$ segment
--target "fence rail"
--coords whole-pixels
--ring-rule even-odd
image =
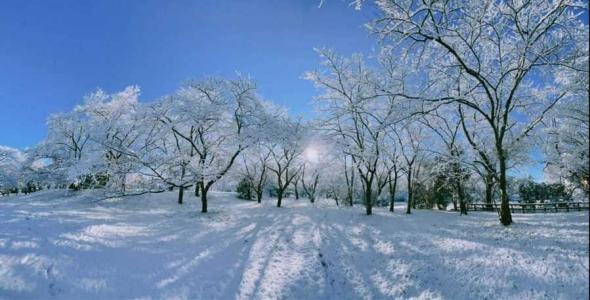
[[[509,203],[509,206],[512,213],[537,213],[562,212],[579,211],[590,210],[590,202],[551,202],[549,203]],[[471,211],[499,211],[500,205],[496,203],[467,203],[467,209]]]

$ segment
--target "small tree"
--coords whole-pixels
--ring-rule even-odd
[[[249,178],[245,177],[240,180],[236,189],[239,198],[248,200],[252,200],[253,185],[252,184],[252,178]]]
[[[286,191],[300,171],[301,167],[297,161],[303,151],[301,144],[305,129],[300,120],[292,121],[285,117],[277,122],[273,129],[274,131],[274,141],[268,144],[267,147],[270,154],[270,160],[268,168],[274,175],[277,200],[277,207],[281,207],[282,201]]]

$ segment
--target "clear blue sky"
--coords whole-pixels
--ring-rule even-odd
[[[188,1],[172,0],[168,1],[110,0],[91,1],[1,0],[0,5],[0,145],[22,148],[33,146],[46,136],[45,120],[50,113],[71,110],[85,95],[99,87],[109,92],[117,91],[128,85],[139,85],[142,89],[142,101],[149,101],[173,91],[186,79],[214,75],[234,76],[236,71],[254,76],[264,97],[286,106],[296,115],[311,111],[310,102],[315,92],[311,83],[301,79],[303,72],[315,69],[319,62],[313,47],[329,47],[343,54],[358,52],[370,53],[375,41],[362,26],[373,16],[366,8],[359,12],[348,6],[349,1],[336,0],[328,1],[318,9],[319,0]]]
[[[375,15],[366,6],[360,13],[349,6],[350,0],[331,0],[318,7],[320,0],[116,0],[0,0],[0,144],[22,149],[33,146],[46,136],[45,121],[50,113],[68,111],[82,101],[83,96],[100,87],[109,92],[119,91],[128,85],[139,85],[142,89],[142,101],[149,101],[173,91],[186,79],[211,75],[234,76],[236,71],[253,76],[258,83],[261,94],[266,98],[288,107],[294,114],[305,114],[312,110],[310,103],[315,91],[311,83],[301,79],[302,73],[317,68],[319,61],[313,47],[329,47],[344,55],[356,52],[370,53],[376,42],[362,26]],[[543,167],[539,164],[514,172],[520,176],[531,174],[540,179]],[[587,21],[587,13],[582,17]]]

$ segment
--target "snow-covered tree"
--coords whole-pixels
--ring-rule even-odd
[[[0,146],[0,194],[8,193],[10,189],[18,188],[18,184],[19,174],[22,168],[25,157],[24,153],[17,149],[12,148],[4,146]]]
[[[378,180],[382,158],[383,144],[387,131],[395,120],[395,106],[397,96],[391,93],[384,94],[382,90],[386,87],[391,91],[393,86],[387,86],[387,82],[376,72],[367,67],[361,55],[355,55],[350,59],[341,57],[328,50],[319,50],[320,55],[323,59],[323,70],[307,73],[306,78],[312,81],[324,93],[316,99],[317,106],[321,113],[322,130],[338,142],[345,155],[350,157],[361,180],[363,188],[363,201],[368,215],[372,214],[372,206],[379,192]]]
[[[51,159],[53,164],[53,172],[57,172],[62,173],[66,180],[70,182],[78,180],[82,176],[87,174],[87,168],[80,163],[88,151],[88,146],[90,138],[90,131],[88,121],[83,111],[78,107],[71,112],[55,114],[50,115],[47,122],[48,128],[48,135],[45,141],[39,147],[40,157]]]
[[[294,120],[285,115],[284,116],[275,118],[274,122],[272,126],[267,126],[267,135],[273,139],[265,144],[270,154],[268,169],[273,175],[274,185],[277,196],[277,207],[281,207],[283,198],[292,181],[301,173],[302,165],[299,161],[304,150],[304,139],[307,133],[307,128],[300,119]]]
[[[445,106],[438,110],[424,116],[420,121],[431,130],[441,146],[439,158],[436,167],[440,169],[439,173],[444,173],[446,181],[454,191],[455,197],[458,200],[460,213],[467,215],[465,187],[465,182],[470,178],[470,171],[467,167],[468,164],[461,137],[461,124],[460,115],[453,106]],[[456,210],[456,201],[454,201],[455,209]]]
[[[90,140],[92,144],[89,148],[89,154],[82,159],[82,164],[87,166],[87,172],[107,176],[109,189],[125,194],[128,177],[137,166],[131,158],[125,154],[126,149],[130,149],[137,140],[141,132],[138,127],[142,124],[138,110],[140,110],[139,97],[140,89],[135,86],[130,86],[120,92],[110,95],[101,90],[87,96],[83,105],[77,108],[85,113],[87,117],[87,124]]]
[[[542,149],[546,157],[546,161],[547,165],[546,170],[558,179],[558,182],[565,183],[582,190],[588,195],[590,187],[589,152],[590,145],[589,140],[589,125],[590,121],[589,114],[588,93],[584,98],[580,97],[568,102],[561,104],[552,115],[545,130],[546,134],[542,140]]]
[[[240,161],[239,172],[243,179],[248,181],[256,197],[257,202],[261,204],[263,193],[267,185],[269,174],[268,166],[270,162],[270,153],[269,149],[261,144],[252,147],[241,154],[242,160]]]
[[[199,81],[191,81],[174,94],[166,98],[162,106],[164,110],[159,117],[159,122],[167,128],[175,143],[180,160],[180,176],[184,178],[194,178],[193,182],[199,188],[203,212],[207,212],[207,200],[208,192],[214,184],[230,171],[239,154],[245,149],[256,142],[262,123],[266,121],[265,114],[265,107],[256,92],[256,87],[253,81],[248,78],[241,77],[234,80],[211,78]],[[182,185],[181,190],[188,186]]]
[[[588,26],[579,17],[588,4],[575,0],[554,1],[550,0],[530,1],[445,1],[383,0],[376,2],[382,14],[371,25],[372,30],[381,35],[383,41],[396,47],[395,53],[403,53],[418,60],[422,70],[428,74],[428,89],[431,97],[425,97],[426,103],[439,105],[443,103],[458,103],[463,109],[478,114],[492,131],[494,151],[498,162],[498,182],[501,193],[501,224],[508,225],[512,223],[509,207],[506,176],[511,155],[543,120],[545,115],[561,100],[571,96],[571,88],[560,80],[561,69],[576,73],[588,73]]]
[[[425,155],[425,143],[427,136],[424,132],[424,127],[420,124],[415,122],[411,122],[404,125],[400,130],[395,132],[400,148],[401,156],[403,159],[403,164],[402,169],[406,176],[406,186],[408,194],[406,211],[407,215],[411,213],[411,208],[415,208],[414,196],[416,187]]]
[[[394,213],[394,206],[395,196],[398,189],[399,177],[400,179],[402,168],[402,158],[401,149],[397,135],[398,128],[394,123],[386,130],[386,135],[382,142],[381,149],[382,147],[381,155],[382,157],[379,163],[377,179],[377,196],[382,195],[384,190],[386,190],[389,203],[389,210]]]
[[[334,163],[335,159],[335,154],[329,138],[322,135],[316,131],[306,140],[302,157],[302,165],[301,173],[299,177],[303,191],[306,197],[313,203],[322,190],[325,191],[333,197],[338,205],[339,195],[335,190],[330,191],[322,186],[330,176],[330,169]],[[345,186],[345,182],[338,183]],[[341,155],[341,153],[337,153],[336,155]]]

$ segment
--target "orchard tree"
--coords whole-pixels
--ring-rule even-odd
[[[390,132],[387,136],[384,146],[384,158],[383,160],[384,168],[386,171],[385,178],[388,192],[389,200],[389,211],[394,213],[394,205],[398,184],[399,177],[401,176],[402,167],[401,162],[401,148],[398,142],[397,137],[395,133],[397,129],[394,125],[390,128]]]
[[[191,81],[174,94],[168,97],[165,102],[165,112],[159,117],[159,121],[168,129],[177,146],[178,151],[182,153],[180,165],[181,177],[186,176],[188,169],[195,177],[194,183],[200,191],[200,195],[202,206],[201,212],[206,213],[208,206],[208,193],[212,186],[230,171],[239,154],[257,140],[261,124],[267,120],[264,115],[265,107],[256,92],[256,86],[250,78],[240,77],[233,80],[211,78],[199,81]],[[189,186],[181,185],[181,190]]]
[[[318,194],[321,189],[321,184],[328,175],[328,170],[333,164],[334,157],[332,153],[332,148],[329,144],[329,138],[317,135],[309,138],[307,143],[303,152],[303,164],[300,176],[299,176],[303,190],[305,194],[312,204],[314,203]],[[333,193],[334,198],[338,205],[338,193]]]
[[[274,125],[267,127],[269,137],[273,137],[271,141],[265,145],[270,153],[270,161],[268,168],[274,176],[274,185],[277,195],[277,207],[281,207],[283,198],[288,188],[297,175],[298,176],[302,168],[302,166],[299,160],[304,150],[303,140],[307,131],[301,120],[292,120],[286,115],[281,118],[276,118]]]
[[[344,205],[353,206],[358,193],[358,183],[356,179],[356,169],[350,156],[345,153],[336,142],[333,142],[334,147],[331,147],[331,151],[327,159],[329,163],[322,171],[322,183],[319,187],[322,194],[337,201],[342,199]]]
[[[90,140],[94,144],[89,150],[93,152],[85,156],[86,165],[92,165],[92,173],[107,176],[109,189],[120,193],[125,194],[128,175],[132,173],[137,166],[125,153],[125,150],[131,148],[138,139],[141,132],[138,127],[142,125],[141,120],[142,116],[137,112],[141,109],[138,101],[140,92],[139,88],[135,86],[130,86],[122,91],[114,94],[108,94],[101,90],[87,96],[84,103],[80,108],[87,116]]]
[[[261,203],[264,190],[267,185],[269,173],[269,166],[271,155],[269,149],[261,144],[255,145],[241,154],[242,159],[240,167],[240,173],[243,178],[248,181],[255,194],[257,202]]]
[[[402,169],[406,176],[406,184],[408,195],[406,213],[411,215],[411,207],[415,208],[414,195],[415,195],[416,179],[419,177],[422,161],[424,157],[424,143],[426,139],[426,135],[424,133],[424,128],[418,123],[414,122],[410,122],[402,127],[402,130],[394,132],[398,140],[400,146],[401,154],[404,163]]]
[[[47,122],[48,128],[48,136],[41,146],[44,156],[51,158],[53,161],[55,171],[63,173],[66,180],[70,182],[78,180],[82,176],[87,174],[86,168],[81,165],[82,159],[88,151],[90,138],[90,131],[86,116],[80,107],[76,107],[73,111],[67,113],[51,114]]]
[[[563,103],[552,115],[545,130],[546,134],[542,140],[542,149],[546,157],[547,171],[558,178],[558,182],[568,184],[583,191],[587,197],[590,189],[589,150],[590,146],[589,139],[589,111],[588,92],[584,97],[583,94],[569,102]]]

